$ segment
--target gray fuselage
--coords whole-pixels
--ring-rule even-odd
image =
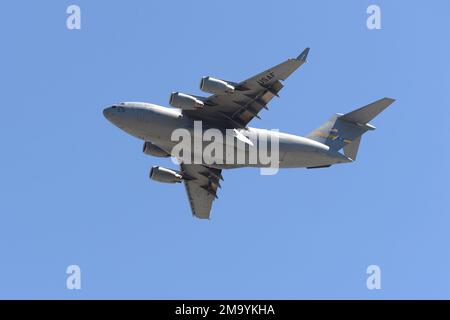
[[[194,137],[194,120],[183,114],[180,109],[168,108],[148,103],[134,102],[126,102],[106,108],[103,112],[105,117],[116,126],[133,136],[152,143],[173,156],[172,150],[180,141],[174,140],[172,135],[176,129],[187,129]],[[271,141],[277,140],[277,149],[279,161],[278,167],[283,168],[317,167],[328,166],[333,164],[351,162],[348,158],[324,144],[307,138],[277,131],[254,128],[249,128],[238,131],[259,146],[262,135],[266,137],[264,142],[268,147],[272,146]],[[256,161],[248,161],[236,163],[225,162],[221,163],[206,163],[210,166],[222,169],[241,167],[268,167],[267,162],[261,161],[258,156]],[[224,150],[231,148],[235,149],[239,147],[236,143],[231,147],[223,138]],[[203,121],[202,126],[203,132],[214,127]],[[200,152],[204,155],[203,151],[209,142],[204,142],[201,147]],[[191,150],[193,156],[199,150]],[[248,144],[246,148],[252,148]]]

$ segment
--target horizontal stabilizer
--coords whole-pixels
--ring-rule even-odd
[[[366,132],[375,129],[375,127],[368,123],[396,100],[389,98],[383,98],[368,105],[343,115],[337,114],[332,117],[318,128],[309,134],[307,137],[311,139],[327,145],[332,149],[337,150],[343,149],[344,155],[353,161],[356,159],[362,135]]]
[[[362,124],[366,124],[380,113],[386,108],[396,100],[389,98],[383,98],[368,105],[348,113],[339,118],[343,120],[355,123]]]

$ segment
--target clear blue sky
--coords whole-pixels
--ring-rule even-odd
[[[1,95],[0,238],[0,298],[446,298],[450,298],[449,166],[450,80],[448,29],[449,1],[376,1],[257,1],[80,1],[10,1],[3,3],[0,21],[1,44],[0,75]],[[147,178],[151,165],[173,166],[170,160],[148,157],[141,152],[142,142],[123,133],[103,118],[102,108],[118,101],[147,101],[166,106],[171,90],[199,94],[198,83],[203,74],[238,81],[297,54],[307,46],[311,47],[309,62],[287,81],[279,99],[271,101],[271,106],[253,126],[279,129],[296,134],[306,134],[336,112],[346,112],[387,95],[398,100],[372,123],[379,129],[364,136],[357,162],[321,170],[290,169],[273,176],[260,176],[257,168],[223,172],[225,180],[209,222],[192,218],[183,186],[158,184]],[[82,291],[68,291],[65,286],[67,265],[78,264],[82,271]],[[66,7],[75,2],[82,10],[82,30],[66,30]],[[382,31],[366,29],[367,8],[372,2],[382,6]],[[366,289],[366,268],[373,263],[382,269],[382,290]]]

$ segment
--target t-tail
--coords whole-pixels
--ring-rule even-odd
[[[341,114],[337,114],[307,136],[309,138],[327,145],[334,150],[339,150],[343,148],[344,155],[353,161],[356,159],[362,135],[367,131],[376,129],[369,122],[396,100],[389,98],[383,98],[368,105],[343,115]]]

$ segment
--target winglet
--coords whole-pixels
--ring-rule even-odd
[[[300,62],[305,62],[309,52],[310,48],[306,48],[297,58],[297,60],[302,61]]]

